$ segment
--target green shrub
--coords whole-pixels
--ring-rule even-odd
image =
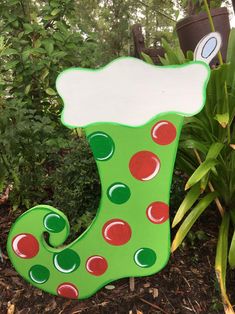
[[[50,185],[53,191],[51,204],[59,209],[64,211],[68,217],[70,224],[72,237],[77,232],[83,231],[91,222],[99,206],[100,194],[100,182],[97,167],[88,143],[85,137],[80,137],[79,139],[73,140],[72,147],[69,151],[65,152],[63,159],[60,164],[54,172],[50,179]]]
[[[2,189],[8,184],[13,184],[13,189],[10,195],[10,200],[14,208],[22,205],[28,208],[47,198],[46,188],[48,179],[48,173],[52,163],[54,167],[61,162],[59,153],[62,147],[68,145],[68,131],[60,126],[57,121],[53,120],[46,114],[43,116],[37,114],[36,110],[23,108],[19,106],[18,109],[14,103],[10,103],[0,109],[0,130],[1,134],[0,151],[0,168],[3,170],[2,175]]]
[[[60,113],[62,109],[62,101],[55,89],[55,82],[58,75],[62,70],[72,66],[94,66],[97,43],[93,40],[92,42],[84,39],[83,32],[72,23],[77,15],[74,0],[51,1],[40,6],[32,1],[2,0],[0,15],[0,26],[1,30],[0,39],[0,167],[0,194],[8,184],[13,184],[13,189],[10,195],[10,201],[14,209],[20,207],[24,209],[29,208],[35,204],[45,202],[54,194],[50,184],[50,177],[63,161],[62,152],[70,149],[76,134],[62,125],[60,119]],[[83,55],[90,56],[89,62]]]

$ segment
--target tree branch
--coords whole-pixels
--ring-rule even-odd
[[[175,20],[174,19],[163,12],[155,9],[156,12],[161,15],[175,23],[177,21]],[[151,8],[151,6],[147,4],[140,0],[138,0],[138,2],[146,7]]]

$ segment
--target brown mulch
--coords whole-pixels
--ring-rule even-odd
[[[129,279],[123,279],[112,283],[115,287],[112,291],[104,288],[92,297],[86,300],[80,301],[69,300],[47,294],[32,286],[23,280],[14,270],[7,256],[6,249],[6,241],[10,226],[15,219],[19,214],[19,212],[14,213],[6,206],[1,206],[0,211],[0,314],[54,313],[58,314],[63,313],[67,314],[88,313],[96,314],[97,313],[118,314],[125,313],[129,314],[156,313],[174,314],[178,313],[183,314],[190,314],[194,313],[205,314],[223,313],[213,267],[214,261],[215,248],[219,217],[215,214],[211,215],[212,211],[196,226],[195,230],[201,229],[206,230],[206,239],[202,240],[198,240],[194,243],[187,242],[183,247],[177,250],[170,260],[167,267],[162,271],[154,276],[135,279],[135,290],[130,293],[129,284]],[[230,286],[234,286],[235,278],[230,278]]]

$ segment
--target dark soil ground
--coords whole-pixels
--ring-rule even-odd
[[[138,278],[135,279],[135,288],[134,292],[130,292],[129,285],[129,279],[123,279],[113,283],[115,289],[109,290],[105,287],[91,298],[83,301],[79,301],[69,300],[47,294],[33,287],[16,274],[7,256],[6,247],[6,242],[9,229],[19,212],[13,214],[9,208],[3,205],[0,209],[0,246],[1,250],[0,255],[0,314],[54,313],[58,314],[63,313],[67,314],[88,313],[94,314],[99,313],[118,314],[125,313],[129,314],[156,313],[174,314],[178,313],[187,314],[197,313],[206,314],[223,313],[223,308],[220,301],[220,297],[213,267],[219,218],[215,210],[210,209],[204,217],[197,224],[193,229],[206,231],[201,240],[192,237],[185,242],[183,246],[172,256],[166,268],[158,274],[150,277]],[[231,301],[235,301],[235,295],[234,291],[235,281],[234,274],[230,274],[228,283]]]

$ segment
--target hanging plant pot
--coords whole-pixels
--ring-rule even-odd
[[[181,48],[185,54],[188,50],[194,51],[195,47],[202,37],[211,32],[211,28],[209,22],[208,17],[206,13],[198,13],[200,14],[190,16],[180,20],[176,25],[176,29],[178,36]],[[227,48],[228,44],[228,40],[230,31],[229,14],[227,8],[221,8],[211,9],[211,13],[216,31],[220,33],[222,37],[222,46],[221,51],[223,60],[226,61]],[[218,64],[218,58],[216,57],[212,60],[211,65],[215,65]]]

